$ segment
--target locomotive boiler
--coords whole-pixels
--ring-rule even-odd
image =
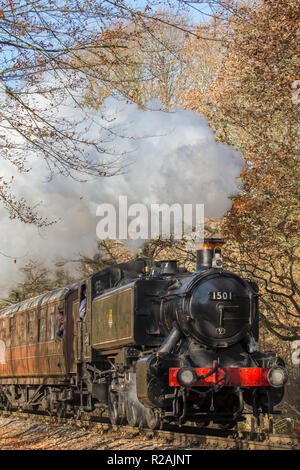
[[[230,427],[243,418],[247,407],[256,416],[275,413],[274,407],[282,400],[287,376],[283,361],[273,351],[261,352],[259,348],[258,289],[255,283],[223,269],[221,251],[222,240],[208,238],[197,251],[197,267],[193,273],[178,267],[175,260],[159,261],[139,259],[107,268],[74,285],[0,311],[0,327],[2,318],[2,343],[5,319],[10,330],[10,340],[6,340],[4,361],[0,365],[0,396],[5,407],[34,407],[55,411],[60,415],[70,412],[97,411],[108,414],[113,425],[127,421],[132,426],[143,424],[153,429],[165,422],[174,422],[180,425],[188,421],[206,425],[211,422]],[[56,327],[52,312],[63,314],[64,328],[62,339],[53,334]],[[86,296],[86,310],[84,318],[80,318],[80,306]]]

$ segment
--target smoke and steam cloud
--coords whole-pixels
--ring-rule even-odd
[[[110,149],[113,143],[116,153],[126,153],[122,160],[126,165],[122,174],[108,178],[90,178],[87,182],[83,183],[61,176],[55,176],[47,182],[47,169],[42,160],[35,160],[30,173],[18,175],[14,189],[30,203],[40,203],[39,210],[45,217],[58,219],[57,223],[46,229],[38,229],[9,218],[5,210],[0,208],[1,232],[0,251],[18,259],[16,264],[9,258],[1,257],[0,297],[4,297],[7,288],[11,286],[19,279],[18,269],[30,259],[37,259],[48,264],[58,257],[70,258],[74,259],[78,253],[92,255],[96,246],[96,227],[99,219],[96,215],[96,210],[99,204],[106,203],[117,204],[119,195],[127,196],[129,203],[205,204],[205,217],[221,217],[232,207],[230,198],[240,190],[237,178],[243,166],[242,154],[225,145],[215,142],[214,136],[203,117],[190,110],[174,109],[169,112],[159,110],[159,103],[153,102],[149,110],[141,110],[134,104],[108,98],[99,112],[93,111],[93,121],[89,127],[89,135],[97,134],[100,125],[107,126],[107,122],[103,118],[103,111],[114,120],[110,125],[116,134],[112,141],[112,135],[108,133]],[[12,176],[12,169],[3,161],[1,171],[5,176]],[[82,118],[80,107],[73,113]],[[62,116],[65,108],[61,108]]]

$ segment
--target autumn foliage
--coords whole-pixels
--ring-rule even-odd
[[[270,331],[282,339],[300,339],[299,280],[299,141],[299,106],[293,98],[293,85],[299,72],[299,58],[296,47],[299,36],[300,4],[295,0],[270,0],[261,2],[225,2],[227,17],[223,24],[222,59],[218,64],[217,71],[204,93],[195,89],[187,92],[186,105],[206,115],[217,139],[239,149],[243,154],[245,165],[240,176],[242,185],[241,193],[233,199],[233,205],[223,224],[224,234],[228,242],[225,248],[228,265],[239,271],[245,276],[257,280],[261,290],[261,318]],[[198,45],[195,40],[192,45],[197,52]]]

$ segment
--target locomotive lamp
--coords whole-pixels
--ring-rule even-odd
[[[222,268],[222,260],[221,249],[223,244],[225,243],[224,240],[215,238],[207,238],[201,243],[197,244],[197,261],[196,272],[214,267],[217,268]]]
[[[268,375],[268,380],[271,386],[277,388],[281,387],[286,384],[288,377],[286,370],[283,367],[279,366],[274,366],[269,370]]]
[[[198,376],[194,368],[184,367],[179,369],[177,373],[176,378],[179,384],[183,386],[190,387],[194,385],[198,380]]]

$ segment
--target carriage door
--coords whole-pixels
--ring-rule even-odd
[[[91,284],[90,280],[81,283],[78,289],[78,299],[73,304],[73,313],[76,324],[75,351],[76,362],[82,362],[83,360],[90,361],[92,349],[91,348]],[[81,321],[80,316],[80,310],[85,296],[86,298],[86,311]]]
[[[75,361],[77,362],[81,362],[82,360],[81,339],[82,339],[80,322],[79,319],[79,298],[78,296],[77,300],[73,301],[73,311],[74,327],[75,325],[74,332],[74,343]]]

